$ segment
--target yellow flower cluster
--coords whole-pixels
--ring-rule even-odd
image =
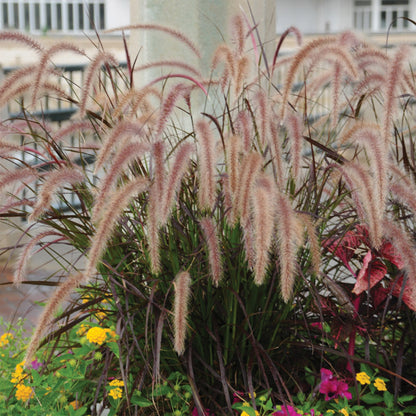
[[[349,416],[349,413],[346,408],[342,408],[339,412],[343,415],[345,416]]]
[[[86,336],[89,342],[99,344],[97,345],[102,345],[106,340],[106,332],[103,328],[99,327],[93,327],[88,330]]]
[[[122,396],[123,391],[121,390],[123,389],[119,388],[124,386],[124,382],[122,380],[114,379],[108,384],[112,387],[116,387],[112,389],[111,389],[108,394],[115,400],[121,398]]]
[[[8,344],[9,344],[10,340],[14,339],[13,338],[13,335],[11,333],[7,332],[2,335],[1,334],[0,341],[0,347],[2,347]]]
[[[110,342],[114,342],[116,339],[116,332],[109,328],[102,329],[104,328],[98,327],[92,327],[87,331],[86,336],[89,342],[99,344],[97,345],[101,345],[106,341]]]
[[[376,378],[374,384],[378,391],[387,391],[386,385],[384,381],[382,379],[378,378]]]
[[[124,386],[124,382],[121,380],[116,379],[112,380],[109,384],[111,386],[119,387]]]
[[[362,385],[367,384],[371,384],[371,380],[369,375],[365,372],[361,372],[356,374],[356,378]],[[378,391],[387,391],[386,385],[384,381],[380,378],[376,378],[374,382],[374,386],[376,387]]]
[[[242,411],[242,412],[240,416],[249,416],[249,415],[246,411]],[[250,404],[248,402],[244,402],[243,405],[243,406],[248,407],[250,407]],[[258,416],[259,416],[259,412],[256,410],[255,411],[255,415]]]
[[[356,380],[360,382],[362,385],[366,384],[370,384],[370,378],[367,373],[363,372],[361,372],[356,374]]]
[[[85,335],[85,334],[88,330],[89,326],[85,324],[81,324],[79,328],[76,332],[76,333],[78,336],[82,336]]]
[[[14,384],[20,384],[21,382],[25,377],[24,370],[23,365],[24,367],[24,361],[21,361],[23,362],[17,364],[15,368],[15,370],[12,374],[12,377],[10,381]]]
[[[25,402],[28,400],[29,400],[33,393],[32,388],[21,383],[19,384],[18,385],[17,383],[15,396],[17,400],[20,400]]]

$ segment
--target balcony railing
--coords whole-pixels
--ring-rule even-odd
[[[372,8],[368,5],[364,6],[355,6],[354,15],[354,28],[363,32],[380,31],[384,31],[389,28],[391,23],[391,30],[398,31],[402,31],[408,29],[410,23],[405,19],[400,19],[403,17],[409,18],[409,5],[384,5],[380,6],[378,23],[379,21],[379,28],[372,28]]]
[[[0,30],[5,30],[16,29],[22,31],[27,31],[33,34],[38,34],[50,31],[58,33],[66,33],[75,34],[85,32],[90,32],[96,29],[100,30],[105,28],[105,0],[100,0],[0,0]]]

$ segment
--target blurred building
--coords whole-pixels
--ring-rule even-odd
[[[391,30],[398,32],[402,31],[415,30],[416,26],[405,18],[416,19],[416,0],[293,0],[289,2],[285,0],[276,0],[276,24],[277,32],[281,33],[290,26],[296,26],[303,34],[335,33],[346,30],[354,30],[366,33],[386,33],[391,23]]]

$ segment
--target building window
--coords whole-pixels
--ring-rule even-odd
[[[409,27],[409,22],[405,19],[409,17],[409,0],[383,0],[378,4],[370,0],[354,0],[354,28],[360,30],[368,32],[371,31],[384,31],[390,28],[397,31],[404,30]],[[373,16],[377,17],[373,22]]]
[[[79,33],[105,29],[105,0],[50,0],[46,1],[34,0],[21,0],[13,2],[9,0],[0,0],[0,29],[16,29],[35,33],[45,31]]]

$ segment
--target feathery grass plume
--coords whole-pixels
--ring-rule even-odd
[[[207,245],[210,270],[211,274],[212,281],[215,287],[217,287],[222,277],[222,265],[220,248],[217,225],[215,223],[214,219],[209,217],[205,217],[200,220],[201,227]]]
[[[137,115],[139,108],[146,116],[149,111],[153,112],[153,108],[148,100],[148,96],[154,96],[159,103],[162,99],[160,91],[153,87],[147,86],[139,90],[135,89],[131,89],[121,96],[113,111],[113,118],[116,119],[122,115],[125,116],[127,112],[127,115]],[[151,117],[147,117],[147,124],[151,121]],[[127,110],[128,106],[130,106],[130,111]]]
[[[259,137],[262,148],[269,142],[270,113],[270,109],[268,103],[268,98],[265,91],[261,90],[255,94],[255,99],[258,104],[258,108],[257,112],[258,116],[257,124],[259,125]]]
[[[190,143],[184,143],[178,147],[175,153],[175,157],[171,168],[167,177],[165,190],[162,195],[161,214],[160,223],[165,224],[169,217],[170,212],[175,201],[175,196],[179,189],[181,184],[182,178],[186,172],[190,161],[191,154],[194,149],[194,145]]]
[[[188,310],[188,306],[190,299],[190,294],[191,278],[189,272],[183,271],[184,272],[179,272],[175,278],[174,283],[175,292],[173,313],[174,325],[174,348],[178,355],[183,355],[185,348],[185,343],[187,322]]]
[[[82,273],[79,273],[68,276],[57,288],[50,298],[47,304],[43,309],[38,321],[36,327],[29,344],[26,350],[26,354],[24,360],[25,363],[31,363],[32,360],[41,339],[43,335],[46,331],[49,324],[50,323],[62,302],[67,299],[72,292],[85,280]]]
[[[126,143],[122,140],[126,135],[133,136],[138,136],[140,137],[143,133],[143,125],[134,121],[123,120],[118,123],[115,126],[109,133],[108,137],[106,137],[95,162],[94,173],[97,173],[99,170],[112,154],[112,150],[116,145],[122,143]]]
[[[375,94],[380,91],[385,84],[386,80],[385,74],[371,73],[366,73],[364,79],[355,85],[353,96],[358,97],[365,93],[367,97],[371,96]]]
[[[135,29],[160,31],[166,33],[175,38],[181,42],[185,45],[187,45],[190,50],[198,57],[200,57],[200,53],[198,49],[195,45],[186,35],[179,31],[175,29],[168,27],[164,25],[152,24],[135,24],[133,25],[129,25],[115,28],[103,31],[106,33],[110,33],[120,31],[134,30]]]
[[[282,101],[280,113],[280,119],[283,120],[285,119],[286,108],[290,92],[295,79],[295,76],[301,64],[314,53],[319,53],[323,49],[336,42],[336,38],[323,37],[313,40],[301,48],[295,55],[290,62],[290,66],[288,70],[282,93]]]
[[[48,73],[47,66],[48,62],[51,62],[51,58],[57,53],[70,51],[86,57],[86,53],[75,45],[67,42],[59,42],[54,44],[49,48],[43,51],[41,58],[38,64],[36,69],[37,69],[33,87],[32,102],[32,106],[35,107],[36,103],[42,83],[42,78]]]
[[[383,213],[385,209],[388,187],[388,147],[384,145],[380,130],[378,126],[373,124],[358,124],[348,131],[341,141],[343,144],[347,139],[363,145],[366,151],[367,156],[370,162],[370,166],[375,187],[376,200],[380,205],[377,209],[378,212]]]
[[[198,176],[199,180],[198,197],[198,204],[201,209],[208,209],[212,210],[215,204],[216,198],[216,177],[215,140],[214,138],[208,122],[204,120],[199,120],[196,124],[195,129],[197,136],[197,141],[198,145],[197,149],[198,161]]]
[[[384,50],[378,49],[371,47],[365,47],[358,50],[354,54],[356,58],[357,64],[359,69],[364,71],[373,72],[373,70],[369,67],[375,65],[377,70],[382,68],[384,71],[387,64],[389,60],[388,56]]]
[[[255,285],[260,285],[264,283],[267,267],[269,263],[269,253],[275,228],[276,200],[276,187],[273,179],[265,174],[260,174],[252,191],[251,199],[251,203],[253,211],[254,247],[255,251],[254,278]]]
[[[228,177],[228,184],[230,193],[232,200],[235,197],[240,177],[240,162],[241,142],[241,138],[237,135],[233,135],[226,141],[226,169]]]
[[[333,77],[332,100],[333,98],[332,105],[332,117],[331,128],[335,128],[338,122],[340,110],[339,109],[339,103],[341,92],[341,87],[342,69],[340,63],[335,61],[333,71]]]
[[[399,201],[407,205],[408,208],[412,211],[413,215],[416,215],[416,188],[415,184],[409,175],[408,175],[396,166],[389,164],[389,172],[393,174],[389,184],[390,191],[397,197]]]
[[[237,94],[243,91],[244,83],[244,82],[248,77],[250,73],[250,61],[248,57],[249,56],[243,56],[238,60],[236,68],[236,73],[234,90],[235,94]]]
[[[174,86],[162,103],[160,112],[158,125],[157,127],[155,136],[156,140],[159,140],[165,127],[169,117],[175,107],[176,102],[182,97],[183,97],[188,90],[188,87],[181,83]]]
[[[101,125],[94,125],[88,120],[71,120],[70,124],[66,125],[67,126],[62,127],[53,133],[53,139],[55,143],[59,143],[67,137],[75,133],[75,132],[79,132],[83,134],[87,133],[93,133],[97,132],[97,129],[101,133],[100,129]]]
[[[251,194],[256,181],[257,177],[261,170],[263,160],[261,155],[256,152],[251,152],[244,157],[241,164],[241,166],[245,168],[240,170],[240,176],[238,185],[236,195],[233,201],[233,212],[232,217],[236,220],[240,217],[243,228],[248,218],[250,213],[249,211]]]
[[[396,112],[396,105],[398,101],[397,90],[403,77],[403,68],[405,59],[410,55],[410,48],[406,45],[400,45],[393,57],[391,57],[387,65],[386,71],[387,73],[387,79],[385,84],[384,97],[383,125],[382,132],[385,146],[388,145],[393,126],[393,119]]]
[[[67,237],[60,233],[56,231],[52,230],[47,230],[49,231],[42,232],[33,237],[24,247],[17,259],[15,268],[13,276],[13,283],[17,286],[19,286],[23,280],[26,274],[28,261],[32,255],[34,247],[42,240],[47,237],[52,236],[56,236],[60,237],[59,240],[66,239]]]
[[[86,70],[85,75],[85,79],[82,88],[82,93],[79,106],[79,113],[81,118],[85,116],[86,111],[86,107],[87,101],[94,83],[96,78],[98,78],[101,67],[103,64],[107,64],[115,66],[118,66],[118,61],[111,53],[103,51],[99,51],[91,62]]]
[[[0,102],[3,102],[3,97],[7,96],[10,90],[19,86],[22,82],[22,80],[28,77],[32,78],[37,68],[34,64],[26,67],[20,68],[14,70],[5,77],[0,88]],[[51,68],[47,68],[45,71],[50,75],[58,75],[59,72]],[[33,85],[33,79],[32,81],[32,87]]]
[[[303,128],[303,122],[300,116],[293,113],[287,115],[285,123],[290,139],[290,152],[291,160],[292,176],[298,186],[300,179],[300,173],[302,153],[303,136],[302,132]]]
[[[33,168],[27,167],[0,173],[0,195],[3,194],[9,190],[12,185],[23,183],[29,183],[34,181],[38,178],[38,174]]]
[[[385,237],[390,240],[403,261],[405,270],[406,270],[408,278],[407,284],[415,299],[416,293],[416,259],[415,252],[416,248],[412,237],[394,222],[390,219],[384,218],[382,224]]]
[[[22,150],[22,147],[18,145],[5,141],[2,139],[0,139],[0,157],[6,157],[10,155],[11,154],[18,152]]]
[[[127,143],[121,146],[118,152],[113,159],[111,167],[102,179],[97,194],[92,212],[92,221],[95,222],[99,220],[101,211],[105,204],[105,201],[110,197],[117,178],[126,167],[131,162],[142,157],[144,153],[150,150],[150,145],[138,142],[129,143],[127,140]]]
[[[283,158],[281,145],[280,143],[277,124],[271,120],[270,123],[270,143],[272,158],[272,164],[274,171],[275,179],[279,189],[283,189],[285,181],[284,176],[284,166],[285,162]]]
[[[242,55],[244,51],[245,37],[245,27],[243,15],[237,14],[232,17],[231,21],[231,25],[232,41],[236,46],[236,52],[238,55]]]
[[[108,240],[111,236],[118,220],[122,215],[124,211],[134,197],[143,192],[148,188],[149,182],[145,177],[138,177],[122,186],[113,193],[111,198],[102,211],[101,219],[98,225],[95,233],[92,238],[92,243],[88,255],[88,260],[84,277],[87,280],[94,274],[98,263],[105,251]]]
[[[283,300],[287,303],[292,295],[295,279],[296,257],[297,250],[302,241],[302,227],[291,205],[289,198],[281,192],[278,192],[276,197],[277,205],[278,249],[280,268],[281,290]]]
[[[235,122],[235,129],[236,133],[240,135],[242,138],[244,146],[243,147],[244,152],[246,153],[250,151],[252,140],[253,134],[252,127],[251,118],[250,114],[248,110],[243,110],[238,113]]]
[[[1,98],[1,102],[6,103],[14,99],[19,98],[19,99],[26,95],[32,94],[33,90],[33,81],[28,81],[19,83],[16,87],[6,90],[4,94]],[[46,93],[50,93],[51,92],[57,94],[58,97],[68,101],[72,100],[68,95],[66,91],[57,84],[52,83],[48,81],[43,81],[39,87],[39,91]]]
[[[316,224],[312,220],[310,216],[306,214],[297,214],[298,218],[303,224],[307,234],[309,240],[311,257],[312,267],[313,271],[317,277],[320,275],[321,255],[321,247],[317,233],[316,228]]]
[[[31,214],[28,219],[30,221],[34,221],[40,217],[44,211],[48,209],[52,203],[52,199],[56,190],[66,184],[73,185],[80,183],[85,179],[84,174],[76,168],[72,167],[63,167],[49,172],[48,173],[45,180],[40,190],[37,194],[37,201]]]
[[[164,142],[160,140],[152,144],[152,167],[153,179],[149,191],[147,215],[148,241],[149,256],[152,274],[158,274],[160,271],[160,255],[159,248],[160,238],[159,231],[162,221],[162,212],[163,196],[165,192],[166,185],[165,156],[165,146]]]
[[[14,41],[22,43],[35,50],[38,52],[42,52],[44,48],[43,48],[41,44],[37,42],[31,37],[20,32],[11,32],[4,31],[0,32],[0,41]]]
[[[163,60],[161,61],[151,62],[144,65],[141,65],[134,68],[135,73],[136,72],[152,68],[161,67],[165,68],[170,67],[177,67],[185,70],[200,78],[202,76],[201,72],[191,65],[181,61],[173,60]]]
[[[33,206],[34,204],[34,202],[30,200],[26,199],[21,199],[23,200],[13,201],[6,201],[8,202],[1,206],[0,207],[0,214],[9,212],[12,209],[19,206]]]
[[[211,65],[211,70],[213,71],[216,69],[220,62],[224,63],[223,75],[222,73],[220,84],[224,91],[230,79],[234,79],[236,74],[236,63],[235,58],[230,48],[226,45],[221,45],[217,47],[217,48],[214,54]]]
[[[338,168],[342,173],[345,181],[351,192],[354,197],[355,207],[359,218],[367,223],[369,230],[369,234],[371,242],[374,248],[378,249],[381,245],[382,235],[381,221],[385,213],[380,211],[381,207],[379,201],[379,197],[374,191],[375,186],[374,181],[367,169],[358,163],[354,162],[347,162],[342,166],[338,166]]]
[[[277,60],[281,47],[282,44],[286,37],[291,33],[293,33],[299,46],[302,44],[302,35],[298,28],[291,26],[283,32],[279,39],[279,41],[274,54],[272,62],[272,70],[271,75],[273,75],[273,72],[276,65]]]

